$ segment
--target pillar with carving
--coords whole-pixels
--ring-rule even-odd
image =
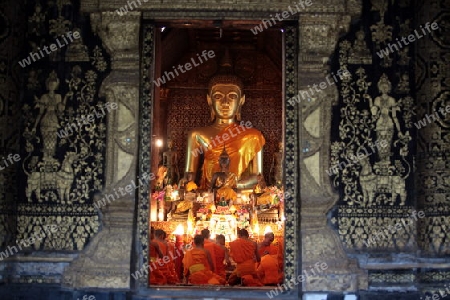
[[[108,113],[108,125],[106,168],[106,184],[101,194],[94,200],[102,217],[102,229],[85,250],[65,271],[63,279],[64,285],[77,288],[86,287],[113,288],[130,288],[130,266],[132,247],[132,238],[136,188],[145,181],[136,180],[138,115],[139,107],[139,39],[141,12],[129,12],[125,15],[121,16],[114,12],[103,12],[101,13],[91,13],[91,22],[93,31],[99,35],[105,48],[111,56],[112,66],[111,72],[102,84],[99,97],[106,97],[106,102],[116,103],[118,108]]]
[[[330,157],[329,152],[330,144],[331,111],[333,103],[338,99],[338,92],[336,86],[329,84],[326,78],[330,71],[327,63],[340,34],[347,31],[350,24],[351,15],[360,9],[356,3],[352,11],[338,15],[319,14],[315,15],[301,15],[299,27],[300,32],[299,75],[299,91],[298,96],[294,101],[300,115],[301,137],[300,151],[301,217],[302,255],[302,271],[304,275],[314,271],[315,276],[306,276],[306,280],[303,284],[303,291],[355,291],[367,288],[367,273],[360,269],[356,261],[348,258],[336,232],[331,229],[327,222],[327,213],[337,203],[338,195],[333,191],[329,177],[325,172],[329,167]],[[328,86],[324,89],[317,86],[323,82]],[[323,266],[320,270],[314,269],[317,264]]]

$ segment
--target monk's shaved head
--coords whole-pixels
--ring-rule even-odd
[[[161,229],[156,229],[154,233],[156,237],[163,239],[164,239],[166,235],[165,231],[164,231]]]
[[[204,229],[201,231],[201,235],[206,239],[208,239],[210,237],[210,233],[209,229]]]
[[[194,244],[197,246],[203,246],[204,242],[204,237],[201,235],[195,235],[194,240]]]
[[[248,238],[249,236],[249,234],[247,230],[245,229],[241,229],[240,231],[240,235],[245,238]]]
[[[274,240],[274,234],[273,232],[269,232],[267,233],[263,236],[267,239],[268,239],[273,242]]]

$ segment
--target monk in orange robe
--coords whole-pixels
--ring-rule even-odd
[[[211,256],[212,261],[214,270],[218,269],[217,268],[216,261],[216,253],[219,249],[218,250],[218,246],[215,242],[210,239],[210,231],[207,229],[203,229],[201,232],[201,234],[204,238],[204,249],[208,250]]]
[[[226,271],[224,261],[228,264],[226,265],[231,265],[231,263],[229,259],[229,255],[228,250],[225,246],[225,236],[221,234],[216,236],[216,243],[218,247],[216,250],[216,269],[215,273],[220,276],[224,279],[226,279]]]
[[[166,235],[166,234],[163,230],[159,229],[158,228],[155,232],[155,240],[158,244],[160,249],[164,256],[167,256],[170,260],[167,264],[165,261],[160,259],[155,265],[157,265],[157,269],[160,270],[167,279],[167,283],[170,284],[175,284],[179,282],[178,278],[176,275],[174,269],[172,272],[171,261],[172,261],[171,256],[169,252],[170,249],[168,244],[165,239]]]
[[[262,286],[261,282],[258,280],[256,272],[255,262],[260,262],[260,256],[257,250],[257,246],[256,242],[250,240],[249,237],[248,231],[244,229],[240,229],[240,237],[234,241],[230,242],[230,256],[237,263],[236,269],[230,276],[228,282],[230,285],[234,285],[238,283],[240,278],[242,280],[242,284],[246,286]]]
[[[284,255],[283,248],[281,242],[278,242],[276,246],[274,243],[274,234],[271,232],[265,234],[264,239],[259,245],[258,251],[261,256],[261,257],[265,255],[269,255],[273,256],[277,258],[278,272],[280,278],[279,281],[280,283],[283,279],[283,275],[284,277],[283,271]]]
[[[163,285],[167,284],[167,280],[166,278],[161,271],[156,268],[151,267],[155,265],[155,261],[156,263],[157,259],[162,259],[163,255],[159,247],[158,243],[154,241],[154,229],[155,228],[151,227],[150,243],[149,250],[149,256],[150,256],[149,260],[150,271],[149,282],[150,284],[159,285]]]
[[[258,246],[258,252],[261,257],[262,257],[267,254],[272,255],[277,255],[278,253],[279,247],[273,245],[274,238],[274,234],[271,232],[269,232],[264,235],[264,239]]]
[[[184,269],[184,274],[187,279],[189,283],[202,285],[203,284],[209,284],[216,285],[225,284],[225,280],[219,276],[213,273],[213,262],[210,254],[208,250],[204,249],[204,239],[202,235],[196,235],[194,238],[194,248],[186,252],[183,259]]]
[[[266,254],[261,258],[261,262],[258,267],[257,269],[257,273],[259,278],[264,285],[275,285],[279,283],[280,281],[279,269],[277,255],[272,255]]]
[[[167,263],[168,269],[168,273],[169,271],[171,280],[175,283],[179,283],[180,281],[176,271],[175,260],[178,259],[179,255],[177,254],[181,254],[179,251],[175,252],[175,245],[173,242],[167,241],[169,258],[170,258],[169,262]],[[166,240],[167,236],[167,235],[164,231],[164,237]]]

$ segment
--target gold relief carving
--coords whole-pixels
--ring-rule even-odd
[[[58,193],[58,203],[65,204],[71,204],[73,199],[70,198],[71,187],[75,177],[72,165],[77,158],[77,154],[73,152],[67,152],[61,166],[60,170],[56,171],[59,167],[59,163],[57,161],[51,162],[45,161],[37,164],[40,171],[35,171],[28,175],[26,194],[29,202],[32,202],[32,193],[34,193],[39,203],[43,202],[41,195],[41,188],[52,189],[56,189]],[[52,195],[44,196],[47,203]]]
[[[63,216],[69,213],[76,214],[77,209],[69,206],[64,208],[58,209],[52,206],[42,205],[32,208],[27,205],[19,205],[19,212],[17,229],[18,228],[17,240],[24,240],[28,239],[43,229],[45,225],[51,226],[56,225],[57,230],[53,232],[50,238],[44,238],[41,242],[32,244],[35,250],[82,250],[89,238],[98,231],[98,217],[91,207],[89,210],[91,210],[90,215],[72,216]],[[34,216],[30,215],[34,211],[40,212],[44,216]],[[55,214],[49,217],[49,213]]]
[[[138,68],[137,62],[138,58],[138,54],[140,19],[140,12],[134,11],[120,16],[115,12],[92,13],[91,16],[92,30],[99,35],[103,43],[109,54],[111,54],[113,63],[113,69],[115,69],[114,65],[119,62],[119,66],[124,66],[123,62],[130,60],[135,60],[137,65],[131,64],[135,69]]]
[[[382,271],[384,272],[370,272],[369,277],[369,281],[371,285],[382,284],[414,284],[416,281],[416,276],[417,275],[409,273],[412,271],[406,271],[409,272],[405,274],[401,274],[403,270],[394,270],[397,272],[393,273],[389,272]]]
[[[335,176],[334,185],[344,184],[344,200],[348,205],[360,205],[364,206],[406,204],[407,195],[405,181],[412,173],[412,165],[408,158],[411,138],[409,131],[413,108],[412,98],[405,97],[397,102],[395,98],[389,95],[391,90],[391,84],[385,73],[381,76],[377,84],[381,95],[373,100],[367,92],[371,83],[367,81],[366,73],[364,68],[360,68],[355,72],[358,80],[354,83],[352,77],[344,78],[341,88],[344,106],[341,110],[341,119],[340,123],[341,139],[351,141],[346,143],[334,142],[331,148],[331,165]],[[348,60],[349,44],[342,42],[340,52],[340,62],[345,65]],[[400,127],[399,116],[405,117],[405,128]],[[346,132],[346,128],[354,129]],[[361,103],[365,105],[361,109]],[[394,157],[401,157],[395,160]]]
[[[383,48],[386,47],[389,42],[392,41],[392,33],[393,27],[384,23],[383,17],[379,22],[370,26],[372,33],[372,40],[375,44],[375,51],[379,51]],[[392,63],[392,58],[387,55],[383,55],[381,65],[386,68],[391,67]]]
[[[329,142],[331,111],[331,104],[337,101],[338,95],[336,86],[330,86],[324,92],[317,95],[314,100],[303,105],[302,113],[303,125],[302,123],[303,151],[300,166],[302,171],[300,175],[302,204],[301,208],[302,236],[302,258],[303,270],[317,262],[326,262],[329,267],[321,274],[308,278],[304,285],[304,291],[320,290],[337,291],[349,291],[367,288],[367,273],[359,269],[355,261],[351,260],[347,257],[337,234],[328,227],[326,214],[338,199],[333,193],[327,176],[324,171],[328,167],[321,161],[328,161],[328,151],[323,150]],[[321,15],[320,17],[306,16],[300,19],[300,36],[304,51],[316,50],[315,58],[310,57],[300,49],[301,60],[311,63],[302,67],[309,72],[308,77],[323,81],[323,74],[329,74],[328,67],[323,64],[322,58],[329,56],[330,49],[334,48],[339,32],[348,28],[350,19],[346,16],[331,17],[332,23],[323,24],[325,16]],[[308,168],[309,162],[313,158],[321,167],[320,176],[316,174],[311,174]],[[311,120],[319,120],[323,123],[320,130],[311,130]]]
[[[412,249],[416,246],[415,241],[415,235],[417,224],[409,217],[413,208],[395,206],[381,207],[379,206],[367,209],[363,208],[352,208],[344,206],[339,206],[338,212],[339,218],[339,231],[341,240],[348,251],[367,249],[385,249],[402,251],[406,251]],[[393,231],[388,228],[395,228],[396,224],[400,224],[401,229]],[[383,217],[388,214],[396,217]],[[332,223],[338,222],[334,217]]]
[[[140,17],[140,13],[130,12],[120,18],[116,12],[91,14],[93,30],[98,33],[114,62],[111,73],[103,82],[99,92],[100,97],[105,96],[108,101],[118,104],[118,110],[111,112],[108,119],[107,150],[106,185],[102,191],[111,191],[116,184],[135,178],[134,164],[136,163],[135,152],[137,145],[136,137],[138,108],[138,86],[139,82],[138,73],[138,52]],[[75,287],[130,288],[130,260],[132,240],[133,210],[129,208],[134,204],[126,200],[120,199],[110,203],[104,213],[104,226],[102,230],[92,241],[84,252],[65,271],[63,279],[64,285]]]
[[[364,31],[362,29],[356,33],[356,38],[354,42],[353,46],[349,51],[349,63],[352,64],[372,64],[372,55],[366,44]]]

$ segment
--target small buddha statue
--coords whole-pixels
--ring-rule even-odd
[[[253,190],[255,194],[262,194],[265,190],[267,186],[266,185],[264,178],[261,173],[257,175],[257,180],[258,182],[254,188],[254,190]]]
[[[219,159],[220,171],[214,173],[212,178],[211,185],[211,189],[214,194],[214,199],[220,199],[220,205],[224,207],[226,202],[230,207],[233,201],[235,201],[237,197],[237,194],[235,190],[237,187],[237,177],[234,173],[229,170],[230,163],[230,159],[225,147],[224,147]]]
[[[180,177],[179,175],[178,162],[178,155],[177,151],[172,150],[173,144],[172,140],[170,138],[168,141],[168,150],[163,153],[163,163],[162,163],[167,169],[166,177],[167,183],[168,184],[172,184],[177,183]]]
[[[278,152],[274,153],[270,172],[271,178],[270,183],[271,181],[271,185],[278,186],[276,187],[281,188],[283,181],[283,162],[284,164],[283,155],[283,144],[281,141],[278,146],[279,146],[279,148]]]
[[[214,173],[220,171],[220,167],[217,162],[222,150],[222,143],[226,146],[230,160],[229,171],[237,176],[237,187],[241,189],[252,188],[257,182],[256,178],[257,174],[262,172],[262,149],[265,143],[265,139],[259,130],[253,128],[250,121],[238,123],[241,119],[241,108],[245,101],[243,93],[243,85],[241,79],[232,73],[231,61],[226,51],[224,59],[221,63],[220,72],[210,80],[207,97],[207,102],[211,109],[211,117],[213,124],[205,127],[195,128],[188,133],[185,172],[195,172],[196,180],[202,190],[210,188],[212,179]]]

